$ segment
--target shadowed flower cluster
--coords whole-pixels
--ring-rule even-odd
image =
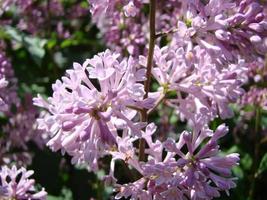
[[[4,18],[0,20],[0,24],[9,24],[16,23],[16,25],[20,30],[25,31],[31,34],[44,36],[51,33],[54,30],[59,38],[68,38],[72,35],[72,31],[80,28],[82,26],[79,23],[78,19],[88,16],[89,9],[83,6],[81,2],[72,1],[70,2],[66,2],[58,0],[41,1],[31,0],[3,0],[0,4],[0,16],[4,13],[10,11],[12,12],[12,8],[15,7],[17,12],[16,14],[20,16],[20,20],[12,19],[17,16],[10,17],[10,16]]]
[[[20,102],[20,101],[17,95],[17,80],[15,76],[14,77],[14,72],[10,61],[7,57],[5,53],[2,45],[3,45],[2,41],[0,39],[0,111],[6,113],[4,114],[11,115],[10,110],[12,106],[18,106]]]

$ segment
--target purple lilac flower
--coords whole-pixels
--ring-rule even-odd
[[[32,154],[28,148],[29,143],[35,143],[40,149],[44,149],[44,145],[48,139],[48,135],[44,132],[37,129],[37,125],[36,120],[38,116],[42,116],[38,111],[32,104],[32,99],[31,95],[25,95],[24,102],[22,103],[16,108],[16,112],[12,113],[8,118],[8,122],[2,126],[2,130],[3,134],[0,138],[0,144],[1,148],[0,153],[0,164],[9,164],[13,162],[16,162],[18,166],[24,165],[30,165],[32,158]]]
[[[175,91],[178,98],[166,100],[167,104],[177,109],[181,117],[193,122],[200,120],[205,124],[216,117],[228,118],[232,116],[232,112],[228,105],[230,103],[236,102],[238,98],[244,91],[240,86],[245,80],[246,65],[241,60],[239,64],[232,64],[227,68],[220,68],[216,65],[212,63],[211,58],[206,51],[198,46],[192,48],[189,46],[185,48],[181,47],[170,46],[161,48],[156,47],[154,56],[155,66],[152,70],[152,74],[159,84],[160,86],[158,90],[163,94],[167,94],[168,92]],[[141,56],[140,59],[140,63],[145,66],[146,64],[146,59]]]
[[[58,18],[64,14],[64,8],[62,4],[57,0],[50,0],[52,1],[48,1],[48,3],[44,4],[41,3],[37,4],[33,1],[32,0],[28,6],[24,6],[23,3],[18,5],[19,8],[21,8],[20,15],[24,16],[20,21],[18,25],[18,26],[21,30],[25,30],[32,34],[38,34],[38,33],[42,34],[41,31],[48,30],[52,31],[52,25],[53,27],[52,21],[54,21],[53,23],[58,25],[56,21],[53,20],[53,18]],[[59,36],[61,36],[60,32],[59,31]]]
[[[202,47],[206,49],[213,58],[214,61],[220,64],[238,60],[240,55],[245,56],[247,59],[254,58],[258,55],[263,55],[267,52],[267,48],[264,42],[264,38],[266,38],[267,28],[266,14],[264,14],[263,7],[257,0],[241,0],[243,1],[222,0],[196,1],[192,0],[193,1],[185,1],[182,9],[184,21],[180,21],[178,24],[178,29],[179,31],[174,37],[180,38],[181,37],[185,40],[192,40],[197,43]]]
[[[0,79],[0,90],[3,90],[8,84],[8,83],[3,75]],[[7,105],[1,97],[0,98],[0,111],[2,112],[7,110]]]
[[[0,4],[0,16],[7,10],[10,5],[11,3],[12,5],[13,0],[7,0],[5,1],[1,1]]]
[[[252,0],[234,1],[230,0],[224,1],[217,1],[213,0],[207,1],[179,1],[167,0],[167,1],[157,1],[157,14],[156,26],[157,32],[167,32],[171,30],[178,30],[177,34],[167,36],[173,43],[181,41],[186,42],[194,41],[207,51],[212,57],[214,62],[221,65],[238,60],[240,55],[250,58],[254,58],[258,55],[262,55],[267,52],[267,48],[264,41],[267,37],[266,32],[266,17],[264,13],[264,7],[258,1]],[[148,1],[117,1],[107,0],[105,1],[90,1],[93,18],[104,37],[108,46],[120,52],[126,52],[135,56],[141,53],[145,53],[146,46],[148,39],[146,34],[148,31],[147,19],[142,9],[144,5]],[[129,8],[132,14],[126,13]]]
[[[240,102],[242,106],[249,105],[255,105],[260,107],[264,109],[267,109],[267,88],[261,88],[251,87],[249,91],[244,94],[240,100]]]
[[[4,42],[0,41],[1,48],[0,49],[0,79],[1,85],[0,89],[1,109],[2,114],[10,120],[6,126],[2,128],[3,134],[0,138],[0,164],[9,164],[15,161],[20,165],[27,165],[31,163],[31,155],[26,149],[17,151],[17,147],[14,141],[10,140],[9,137],[13,137],[16,140],[22,142],[21,144],[25,145],[24,141],[28,139],[21,137],[22,135],[28,133],[27,131],[33,131],[32,127],[26,131],[24,127],[27,123],[27,127],[33,125],[27,121],[22,121],[25,118],[20,114],[16,115],[12,109],[13,107],[17,109],[21,107],[21,102],[17,94],[17,80],[14,75],[14,72],[12,68],[10,60],[6,56],[4,52]],[[20,123],[13,123],[18,120],[20,120]],[[12,135],[10,135],[9,131],[11,129]],[[17,133],[16,136],[12,133]],[[11,124],[15,125],[17,126],[12,126]]]
[[[17,166],[27,166],[31,164],[32,162],[32,157],[33,157],[31,153],[27,151],[23,151],[23,150],[16,151],[13,149],[11,149],[9,144],[7,145],[5,140],[1,138],[0,141],[0,159],[0,165],[8,165],[8,166],[15,162]]]
[[[93,21],[95,22],[103,35],[104,39],[107,43],[107,46],[117,51],[127,55],[128,54],[135,56],[139,55],[140,53],[144,52],[145,48],[146,39],[146,35],[143,27],[147,27],[147,21],[144,13],[140,12],[143,5],[140,0],[130,1],[120,1],[108,0],[106,1],[88,1],[92,3],[91,8]]]
[[[97,0],[89,0],[90,8],[91,13],[97,17],[103,13],[104,13],[104,14],[109,12],[109,10],[112,10],[115,4],[115,0],[103,0],[105,1]]]
[[[137,82],[145,81],[145,69],[139,68],[137,63],[131,58],[125,60],[119,61],[119,55],[108,50],[95,56],[91,59],[87,59],[82,65],[74,62],[74,68],[67,71],[67,75],[58,80],[52,87],[54,92],[52,97],[45,100],[40,96],[34,99],[34,104],[48,110],[51,114],[38,120],[40,128],[48,132],[52,138],[48,143],[51,149],[55,151],[60,149],[65,152],[73,156],[72,163],[87,161],[93,169],[97,168],[97,159],[105,155],[107,151],[118,145],[117,136],[117,130],[120,129],[130,128],[132,135],[140,136],[143,123],[135,123],[131,121],[135,116],[137,112],[130,108],[134,107],[140,109],[153,107],[153,99],[143,99],[144,93],[144,89],[142,84]]]
[[[31,142],[35,143],[40,149],[42,149],[47,140],[47,135],[41,131],[37,129],[36,119],[38,118],[39,114],[37,108],[33,106],[32,101],[32,96],[30,95],[25,95],[24,102],[18,107],[16,113],[13,114],[8,120],[8,124],[3,127],[3,131],[6,135],[6,145],[11,147],[20,148],[24,150],[28,149],[27,145],[30,141]]]
[[[0,46],[0,101],[1,107],[0,105],[0,110],[6,114],[8,115],[12,114],[10,110],[12,106],[18,106],[20,102],[20,101],[17,95],[17,80],[14,76],[14,72],[10,61],[6,56],[3,49],[2,50]],[[0,40],[0,45],[2,45],[2,43]]]
[[[125,6],[124,7],[124,12],[126,17],[133,17],[137,14],[138,10],[135,6],[133,2],[134,1],[129,1],[129,3]]]
[[[253,61],[254,62],[249,63],[248,68],[247,77],[248,75],[249,80],[248,80],[251,84],[252,82],[256,83],[263,82],[267,81],[267,72],[266,61],[263,59],[259,57],[258,59]]]
[[[88,0],[91,8],[90,9],[90,10],[92,14],[95,19],[110,15],[114,14],[114,12],[118,12],[118,8],[123,10],[126,17],[130,17],[128,16],[134,17],[138,11],[137,8],[141,3],[146,2],[148,1],[144,0]]]
[[[89,9],[84,7],[80,2],[75,2],[65,7],[64,2],[58,0],[42,1],[28,0],[3,0],[4,7],[3,12],[8,11],[10,6],[13,5],[17,8],[16,12],[20,17],[17,27],[32,34],[44,36],[47,32],[56,31],[59,38],[66,38],[70,37],[72,30],[80,27],[77,22],[75,23],[68,23],[85,16],[89,14]],[[66,19],[68,24],[70,25],[66,25]],[[10,18],[9,21],[13,21]],[[1,9],[1,3],[0,6]]]
[[[91,8],[93,20],[97,25],[103,35],[104,39],[107,43],[107,46],[115,50],[124,54],[129,54],[135,57],[141,54],[145,54],[147,50],[148,36],[147,32],[149,32],[147,16],[143,11],[144,6],[150,2],[143,0],[123,1],[90,1],[88,2],[92,2]],[[158,1],[157,4],[158,4],[156,12],[157,18],[156,22],[156,26],[157,32],[161,32],[168,31],[174,26],[176,27],[177,22],[179,18],[180,8],[181,3],[177,1],[170,0],[166,1]]]
[[[177,142],[170,138],[163,143],[158,141],[152,142],[152,136],[155,131],[155,126],[150,124],[143,135],[148,145],[146,152],[148,155],[148,161],[145,163],[141,163],[141,174],[144,176],[132,183],[121,185],[115,183],[117,193],[116,198],[119,199],[123,197],[134,199],[139,199],[143,197],[147,199],[176,199],[181,200],[188,199],[212,199],[220,196],[220,191],[228,192],[231,188],[235,187],[235,178],[231,177],[231,169],[238,164],[239,158],[239,154],[220,155],[218,140],[227,134],[228,129],[224,124],[219,126],[215,132],[212,131],[205,126],[199,127],[197,124],[192,132],[184,131]],[[163,149],[168,153],[163,157]]]
[[[152,200],[151,195],[149,192],[144,189],[145,187],[146,179],[142,178],[132,183],[121,185],[116,186],[119,188],[118,193],[115,197],[115,199],[127,198],[132,197],[130,198],[134,200],[143,199]]]
[[[170,0],[161,0],[157,2],[156,22],[156,26],[157,32],[167,32],[176,28],[177,26],[178,20],[180,19],[181,15],[182,1]],[[170,35],[170,39],[172,36],[173,35]]]
[[[110,174],[108,175],[113,176],[114,176],[114,170],[112,170],[113,167],[112,166],[113,165],[115,161],[120,160],[124,161],[126,163],[130,166],[134,167],[137,171],[141,171],[141,169],[139,161],[137,156],[135,152],[135,148],[133,144],[139,138],[135,137],[130,137],[130,136],[127,129],[125,129],[122,137],[117,137],[117,148],[112,149],[110,152],[109,152],[112,157],[111,165],[110,170],[111,168]]]
[[[231,177],[231,168],[238,164],[239,159],[239,155],[235,153],[223,156],[219,154],[219,146],[217,143],[218,139],[226,135],[229,129],[223,124],[218,127],[214,133],[205,127],[195,127],[192,133],[186,131],[181,134],[178,142],[176,143],[172,140],[167,140],[164,144],[165,149],[169,152],[164,161],[172,163],[173,158],[177,163],[176,167],[180,168],[181,172],[179,173],[174,173],[176,184],[179,183],[180,187],[185,187],[188,193],[187,194],[192,199],[211,199],[220,196],[218,191],[226,191],[228,194],[228,190],[235,187],[234,178]],[[184,145],[187,149],[186,153],[183,153],[181,149]],[[181,158],[178,159],[174,159],[175,154]]]
[[[0,168],[0,198],[4,200],[8,200],[13,199],[18,200],[31,199],[42,200],[46,200],[47,193],[44,191],[44,187],[40,192],[37,192],[34,186],[36,180],[28,178],[35,172],[31,171],[28,171],[24,168],[17,169],[14,165],[11,169],[6,166],[4,166]]]

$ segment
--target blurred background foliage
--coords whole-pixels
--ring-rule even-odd
[[[18,20],[28,16],[17,14],[15,6],[0,16],[0,40],[4,41],[6,53],[10,59],[16,75],[18,79],[18,93],[22,99],[28,92],[34,96],[38,93],[48,96],[51,95],[51,85],[64,74],[65,70],[71,67],[73,62],[81,62],[106,48],[96,27],[91,21],[88,2],[85,0],[63,0],[64,11],[74,5],[79,5],[87,11],[81,16],[71,19],[63,15],[53,18],[48,14],[49,18],[43,27],[32,33],[26,30],[22,30],[18,26]],[[238,152],[241,156],[240,165],[233,169],[233,173],[238,177],[236,189],[230,191],[230,197],[225,194],[221,199],[230,199],[241,200],[248,199],[251,188],[255,188],[256,199],[261,200],[266,199],[265,191],[267,187],[267,135],[266,131],[267,123],[267,113],[256,104],[243,107],[236,104],[232,106],[235,112],[235,117],[229,120],[224,121],[217,119],[212,122],[211,126],[214,130],[220,123],[226,123],[230,128],[230,133],[226,137],[222,139],[221,144],[223,150],[222,154],[227,153]],[[35,171],[34,177],[38,183],[44,187],[49,194],[48,200],[70,200],[109,199],[112,192],[112,188],[105,187],[101,179],[106,172],[101,171],[97,174],[90,173],[82,166],[78,167],[71,164],[70,159],[66,154],[63,158],[59,152],[55,153],[46,148],[41,151],[34,144],[30,144],[32,152],[35,152],[32,164],[27,168]],[[166,131],[173,133],[181,132],[187,125],[180,121],[172,109],[165,109],[162,104],[158,109],[160,111],[150,117],[150,120],[156,122],[160,127],[158,135],[164,138]],[[60,37],[55,27],[60,21],[68,31],[67,37]],[[130,175],[122,172],[119,175],[122,181],[128,179]],[[259,83],[261,87],[266,87],[267,83]],[[36,1],[37,5],[47,1]],[[12,19],[12,23],[6,23],[7,19]],[[249,89],[250,83],[245,87]],[[156,88],[156,83],[151,87]]]

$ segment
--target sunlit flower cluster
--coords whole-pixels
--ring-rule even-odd
[[[38,192],[35,187],[34,185],[35,183],[34,179],[30,179],[29,177],[33,174],[33,171],[28,171],[24,168],[23,167],[19,169],[18,169],[14,166],[11,168],[6,167],[8,166],[4,166],[0,168],[0,198],[4,200],[8,200],[13,199],[18,200],[31,199],[42,200],[46,200],[47,193],[43,190],[45,189],[43,187],[42,190]]]
[[[209,0],[205,1],[195,0],[182,1],[170,0],[89,0],[88,12],[92,13],[92,20],[98,27],[109,49],[87,59],[81,64],[74,62],[71,69],[66,70],[65,74],[52,85],[52,94],[48,98],[40,94],[32,100],[30,96],[25,98],[23,105],[17,94],[17,83],[11,64],[5,53],[0,48],[0,110],[7,119],[6,125],[2,127],[3,133],[0,137],[0,164],[10,164],[14,162],[18,165],[30,164],[31,157],[27,144],[33,141],[41,150],[45,143],[53,151],[58,151],[71,157],[71,165],[85,165],[90,171],[97,172],[103,168],[107,173],[102,180],[113,187],[115,192],[115,199],[127,198],[144,200],[187,199],[200,200],[218,198],[224,191],[228,196],[230,189],[236,187],[236,180],[231,171],[239,162],[239,153],[222,153],[219,140],[230,132],[225,124],[211,123],[218,119],[223,120],[233,117],[234,113],[231,104],[238,102],[242,106],[252,104],[267,109],[267,90],[263,88],[252,87],[247,91],[241,87],[251,81],[260,85],[266,78],[264,56],[267,52],[267,20],[263,5],[257,0]],[[69,20],[85,15],[84,8],[78,6],[66,11],[61,1],[51,0],[45,4],[19,0],[6,2],[0,6],[4,11],[14,4],[25,17],[19,20],[18,28],[36,35],[53,17],[58,18],[62,17],[64,12],[70,13]],[[33,180],[28,178],[33,174],[25,169],[9,168],[5,166],[0,169],[0,198],[21,200],[26,199],[46,199],[46,191],[36,192]],[[155,118],[149,118],[151,113],[159,111],[159,107],[172,110],[176,118],[185,124],[186,129],[179,134],[164,133],[164,138],[157,134],[161,124],[152,123]],[[123,163],[124,167],[133,175],[130,182],[124,183],[117,179],[118,162]],[[70,36],[61,22],[57,21],[56,25],[58,34],[65,38]],[[41,113],[32,104],[44,110]],[[172,132],[177,132],[175,125]],[[19,151],[11,153],[14,149]]]

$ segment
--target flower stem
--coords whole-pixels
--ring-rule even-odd
[[[158,38],[169,35],[170,34],[176,33],[178,30],[178,28],[173,28],[175,29],[171,29],[167,31],[158,33],[156,34],[156,38]]]
[[[147,61],[146,81],[145,82],[145,93],[144,98],[147,98],[150,88],[151,79],[152,73],[151,74],[153,62],[154,51],[156,36],[156,30],[155,26],[156,16],[156,0],[150,0],[149,9],[149,26],[150,32],[149,45]],[[144,161],[145,159],[145,141],[142,137],[139,142],[139,159],[140,161]],[[143,109],[141,113],[141,121],[143,122],[147,122],[148,120],[148,114],[147,109]]]

